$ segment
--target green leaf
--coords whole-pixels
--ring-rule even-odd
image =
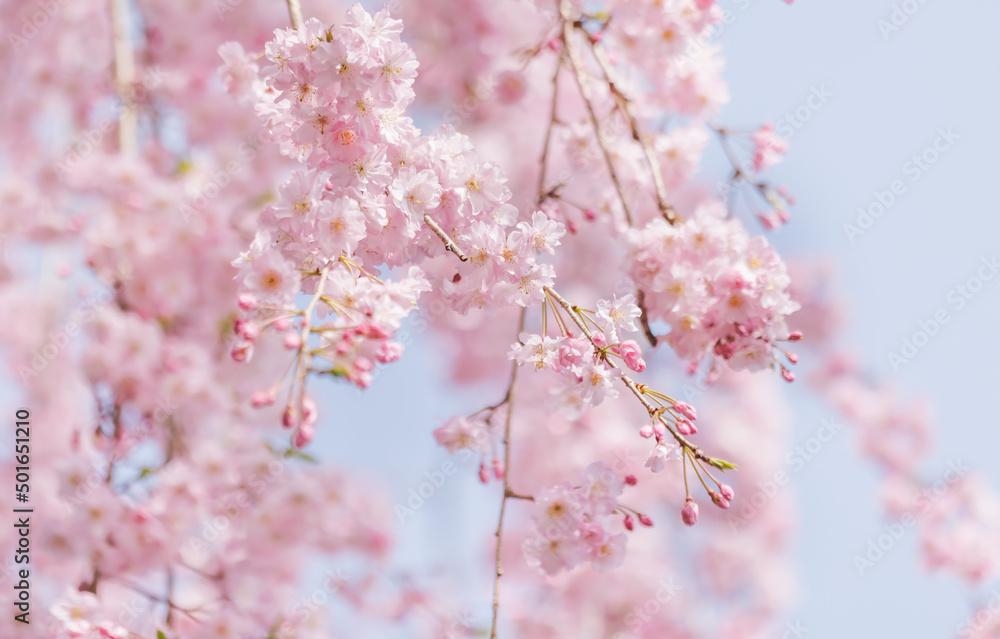
[[[713,458],[709,463],[714,467],[718,469],[723,471],[732,469],[733,470],[737,469],[735,465],[731,463],[721,459]]]
[[[157,639],[167,639],[167,638],[165,634],[162,630],[157,630]]]
[[[290,447],[282,453],[286,457],[292,457],[302,459],[308,462],[313,463],[318,463],[318,460],[310,455],[294,447]]]

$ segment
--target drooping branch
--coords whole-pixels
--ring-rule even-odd
[[[446,250],[450,251],[456,255],[463,262],[468,261],[469,258],[464,254],[454,241],[429,215],[425,214],[423,219],[429,228],[441,239],[445,246]]]
[[[121,102],[121,113],[119,117],[119,151],[126,155],[132,155],[136,153],[138,145],[138,112],[132,92],[136,77],[134,54],[130,33],[129,0],[109,0],[114,41],[114,75],[117,93]]]
[[[659,163],[655,151],[647,138],[641,133],[632,103],[619,89],[614,69],[608,57],[601,44],[588,36],[587,41],[591,43],[592,50],[618,106],[630,129],[633,139],[640,144],[650,169],[653,182],[659,211],[670,224],[676,224],[677,218],[673,206],[669,203]]]
[[[562,41],[567,53],[566,57],[569,61],[586,108],[590,122],[621,203],[628,226],[632,226],[632,215],[620,180],[609,150],[600,128],[600,124],[594,109],[591,96],[580,57],[574,41],[574,21],[571,16],[572,6],[569,0],[561,0],[561,11],[563,20]]]
[[[514,493],[510,487],[510,469],[511,443],[510,438],[515,388],[519,367],[518,362],[512,362],[510,380],[506,394],[502,404],[506,404],[506,411],[502,443],[504,448],[503,474],[503,493],[496,532],[495,571],[493,599],[493,611],[490,638],[496,639],[499,608],[499,593],[500,581],[503,574],[502,561],[502,537],[507,500],[511,498],[528,499],[532,498]],[[524,330],[527,308],[521,310],[517,334],[519,336]]]
[[[287,0],[287,4],[289,12],[291,25],[293,29],[298,30],[302,27],[303,23],[302,12],[300,2],[300,0]]]

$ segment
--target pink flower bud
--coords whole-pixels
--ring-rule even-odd
[[[653,521],[648,515],[641,514],[639,516],[639,520],[642,525],[648,527],[653,527]]]
[[[698,519],[698,506],[690,496],[686,500],[681,512],[684,524],[688,526],[694,526]]]
[[[630,515],[626,515],[624,519],[624,525],[627,530],[630,531],[634,530],[634,521]]]
[[[685,402],[677,402],[673,405],[672,409],[692,421],[697,420],[697,414],[694,408]]]
[[[480,482],[484,484],[488,483],[489,479],[489,475],[487,469],[486,463],[481,463],[478,474]]]
[[[295,425],[297,418],[296,412],[294,408],[290,405],[284,409],[282,416],[282,424],[283,428],[291,428]]]
[[[277,394],[272,390],[266,390],[264,391],[258,391],[253,394],[251,398],[251,405],[255,408],[261,408],[274,404],[277,398]]]
[[[691,435],[694,431],[692,430],[693,424],[688,420],[682,419],[677,421],[677,428],[680,433],[684,435]]]
[[[662,439],[666,436],[666,429],[662,423],[656,421],[653,425],[654,432],[658,441]]]
[[[622,357],[628,367],[633,371],[640,372],[645,369],[645,363],[641,356],[641,350],[637,342],[633,340],[627,340],[620,343],[617,351]]]
[[[234,345],[231,351],[231,355],[234,361],[239,362],[248,362],[252,358],[253,350],[253,342],[239,342]]]
[[[300,450],[309,444],[315,436],[315,426],[314,422],[306,422],[304,421],[296,432],[293,442],[294,446]]]
[[[782,376],[786,381],[790,383],[795,380],[795,376],[792,372],[787,369],[782,369]]]
[[[722,509],[727,509],[731,506],[728,500],[718,493],[714,491],[709,491],[709,494],[714,504],[718,507]]]
[[[592,336],[593,342],[598,348],[602,348],[607,346],[607,340],[605,336],[602,332],[595,332]]]
[[[494,458],[492,464],[492,468],[494,477],[498,480],[503,480],[505,472],[504,468],[502,464],[498,458]]]
[[[799,359],[797,354],[793,352],[788,352],[787,351],[786,356],[791,363],[796,364],[798,363]]]
[[[633,486],[637,484],[637,479],[635,475],[629,475],[625,476],[624,480],[627,485]]]
[[[393,362],[400,358],[404,349],[401,343],[395,342],[382,342],[377,353],[376,358],[378,362],[385,364]]]
[[[720,484],[720,493],[726,500],[731,501],[733,500],[735,495],[732,487],[725,484]]]
[[[282,317],[274,321],[273,326],[277,331],[282,332],[286,331],[291,327],[291,323],[288,317]]]
[[[318,421],[318,408],[314,400],[308,396],[304,396],[302,403],[302,409],[303,413],[302,422],[315,425]]]
[[[652,437],[654,433],[654,429],[652,425],[647,424],[640,428],[639,433],[643,438],[648,438]]]
[[[593,221],[597,219],[597,213],[592,209],[584,209],[584,216],[587,221]]]
[[[789,335],[788,340],[791,341],[797,341],[802,340],[803,336],[802,332],[798,331],[794,331]]]
[[[299,334],[292,332],[287,332],[283,340],[284,347],[290,350],[297,350],[301,345],[301,338]]]
[[[241,318],[234,319],[234,332],[240,337],[248,341],[254,341],[260,335],[260,329],[255,323]]]
[[[254,295],[247,293],[241,293],[238,297],[238,304],[241,309],[245,311],[252,311],[258,309],[258,300]]]

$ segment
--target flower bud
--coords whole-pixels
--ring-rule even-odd
[[[297,350],[301,345],[301,338],[299,334],[292,332],[287,332],[283,340],[284,347],[290,350]]]
[[[635,475],[629,475],[625,476],[624,480],[627,485],[633,486],[637,484],[637,479]]]
[[[654,429],[652,425],[647,424],[640,428],[639,433],[643,438],[648,438],[652,437],[654,433]]]
[[[730,505],[729,501],[720,494],[714,491],[709,491],[709,494],[714,504],[718,507],[722,509],[728,509]]]
[[[626,515],[624,519],[624,525],[626,529],[630,531],[634,530],[634,521],[630,515]]]
[[[295,425],[297,417],[295,409],[289,404],[284,410],[282,416],[282,424],[283,428],[291,428]]]
[[[720,484],[720,494],[728,501],[732,501],[735,495],[732,487],[726,484]]]
[[[258,391],[253,394],[251,398],[251,405],[255,408],[260,408],[273,405],[277,398],[277,394],[272,390],[265,390],[263,391]]]
[[[653,520],[647,515],[642,514],[638,516],[641,524],[647,527],[653,527]]]
[[[252,311],[258,309],[258,303],[257,299],[254,295],[247,293],[241,293],[238,297],[238,304],[241,309],[245,311]]]
[[[698,506],[690,496],[686,500],[681,512],[684,524],[688,526],[694,526],[698,519]]]
[[[674,411],[682,415],[691,421],[695,421],[697,418],[696,410],[691,406],[685,402],[676,402],[672,407]]]

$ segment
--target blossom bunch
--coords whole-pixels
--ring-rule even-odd
[[[801,336],[788,330],[785,318],[800,307],[787,292],[790,282],[786,267],[772,247],[761,237],[751,237],[739,221],[728,217],[720,203],[709,202],[701,206],[684,224],[672,225],[658,218],[641,229],[630,232],[628,239],[629,274],[644,293],[649,319],[666,322],[671,327],[666,339],[681,357],[694,364],[711,354],[735,370],[759,370],[769,366],[778,368],[789,382],[795,377],[777,357],[778,341],[794,340]],[[789,362],[796,362],[794,353],[785,353]]]
[[[536,533],[524,540],[523,549],[527,562],[550,576],[588,562],[597,571],[606,571],[618,567],[624,560],[626,537],[624,530],[634,528],[633,516],[622,511],[617,499],[624,491],[625,482],[602,462],[591,463],[581,474],[579,485],[574,486],[566,482],[540,490],[534,495],[533,515]],[[644,524],[653,522],[641,515]]]

